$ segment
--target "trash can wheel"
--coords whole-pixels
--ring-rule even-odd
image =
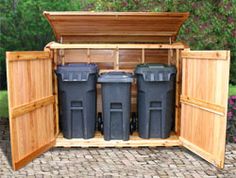
[[[99,132],[100,130],[103,135],[103,124],[102,113],[100,112],[98,113],[97,126]]]
[[[134,131],[138,130],[137,129],[137,117],[135,112],[133,112],[131,116],[130,129],[130,134],[132,135]]]

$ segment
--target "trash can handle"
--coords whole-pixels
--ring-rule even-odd
[[[149,68],[152,68],[157,69],[155,68],[159,69],[157,68],[163,68],[165,67],[161,65],[159,66],[155,65],[157,66],[149,66]]]

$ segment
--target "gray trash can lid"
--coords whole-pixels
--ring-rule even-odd
[[[111,71],[113,72],[109,72],[100,74],[99,79],[98,77],[98,82],[101,83],[132,83],[133,81],[133,75],[130,73],[119,71]]]
[[[151,81],[149,82],[156,81],[170,81],[171,77],[171,75],[176,74],[176,70],[175,66],[171,65],[161,64],[140,64],[139,66],[138,64],[135,70],[135,74],[142,75],[144,79],[144,81]]]
[[[67,81],[87,81],[90,74],[93,74],[98,73],[98,68],[96,64],[90,64],[83,63],[79,64],[73,64],[59,65],[56,71],[57,76],[61,77],[62,81],[66,82]]]

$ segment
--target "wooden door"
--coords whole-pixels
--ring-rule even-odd
[[[223,168],[224,164],[225,147],[227,106],[229,73],[230,55],[230,51],[195,51],[185,50],[181,52],[182,62],[182,83],[181,106],[181,130],[180,139],[184,147],[188,148],[190,150],[216,166]]]
[[[12,162],[14,170],[21,168],[42,153],[52,147],[55,143],[56,130],[54,110],[55,108],[55,97],[53,94],[53,84],[52,57],[50,57],[50,53],[45,51],[32,51],[28,52],[7,52],[7,64],[8,86],[10,132],[11,140]]]

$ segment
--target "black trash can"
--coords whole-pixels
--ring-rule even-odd
[[[62,66],[58,66],[56,73],[58,77],[59,102],[60,118],[60,127],[65,138],[82,138],[86,139],[94,137],[95,132],[96,120],[96,85],[98,69],[95,64],[69,64]]]
[[[133,81],[132,74],[128,73],[116,71],[114,72],[110,72],[99,75],[98,82],[101,83],[102,97],[103,114],[104,134],[104,140],[129,140],[130,126],[131,101],[131,84]]]
[[[174,122],[174,118],[175,88],[176,69],[174,66],[170,66],[161,64],[142,64],[137,66],[135,73],[137,77],[137,86],[138,94],[137,101],[138,123],[138,130],[140,138],[165,138],[169,137]]]

